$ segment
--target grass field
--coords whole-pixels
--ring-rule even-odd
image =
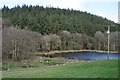
[[[44,67],[42,68],[37,68],[21,69],[15,70],[3,71],[3,78],[117,78],[118,76],[118,60],[102,60],[100,61],[89,61],[91,62],[85,61],[79,62],[69,63],[64,65]]]

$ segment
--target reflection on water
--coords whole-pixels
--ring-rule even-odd
[[[65,54],[65,52],[62,56],[66,58],[80,59],[96,60],[108,59],[108,55],[109,54],[105,53],[91,52],[83,52],[81,53],[69,53]],[[120,54],[116,54],[110,53],[109,56],[110,59],[116,59],[120,58]]]

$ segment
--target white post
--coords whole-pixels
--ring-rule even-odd
[[[108,33],[107,31],[108,35],[108,58],[107,58],[109,61],[110,57],[109,59],[110,47],[110,26],[108,26]]]

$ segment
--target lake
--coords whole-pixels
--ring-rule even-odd
[[[92,60],[101,60],[108,59],[108,54],[106,53],[90,52],[81,52],[83,53],[79,52],[81,53],[78,52],[76,53],[62,53],[61,56],[66,58],[73,59],[79,59]],[[120,54],[114,53],[110,53],[109,55],[109,59],[120,59]]]

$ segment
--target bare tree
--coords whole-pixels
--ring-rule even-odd
[[[61,40],[59,36],[55,34],[51,34],[47,35],[44,35],[41,40],[42,46],[42,50],[45,51],[55,50],[59,50],[61,46]]]
[[[44,36],[43,35],[41,40],[42,46],[42,50],[45,51],[50,51],[50,39],[49,35],[45,35]]]
[[[72,43],[74,45],[70,47],[73,47],[73,50],[78,50],[82,49],[82,34],[78,33],[73,33],[72,36]]]
[[[87,46],[88,49],[90,50],[94,50],[95,49],[94,45],[95,46],[94,42],[95,44],[95,40],[94,37],[88,36],[89,40]]]
[[[119,32],[117,30],[116,32],[112,32],[110,38],[111,38],[110,41],[111,46],[110,44],[111,47],[111,50],[116,51],[118,50],[118,44],[119,40],[118,36]]]
[[[88,49],[89,39],[89,38],[86,34],[82,34],[82,38],[81,36],[82,40],[82,46],[83,48],[81,49]]]
[[[39,34],[39,33],[26,30],[23,30],[11,27],[4,27],[3,30],[3,59],[14,59],[15,61],[27,59],[32,58],[33,56],[32,57],[29,55],[31,55],[30,53],[35,51],[40,50],[40,46],[39,46],[40,44],[39,43],[41,39],[39,38],[41,38],[41,34]]]
[[[97,46],[95,46],[97,50],[101,50],[104,40],[104,35],[101,31],[97,31],[95,34],[96,43],[95,41],[96,45]]]
[[[61,46],[61,39],[58,35],[54,34],[51,34],[49,35],[50,39],[50,50],[60,50]]]
[[[72,46],[71,41],[72,41],[71,37],[71,33],[68,31],[61,31],[59,34],[59,35],[61,39],[61,49],[63,50],[67,50],[71,49],[71,44]]]

